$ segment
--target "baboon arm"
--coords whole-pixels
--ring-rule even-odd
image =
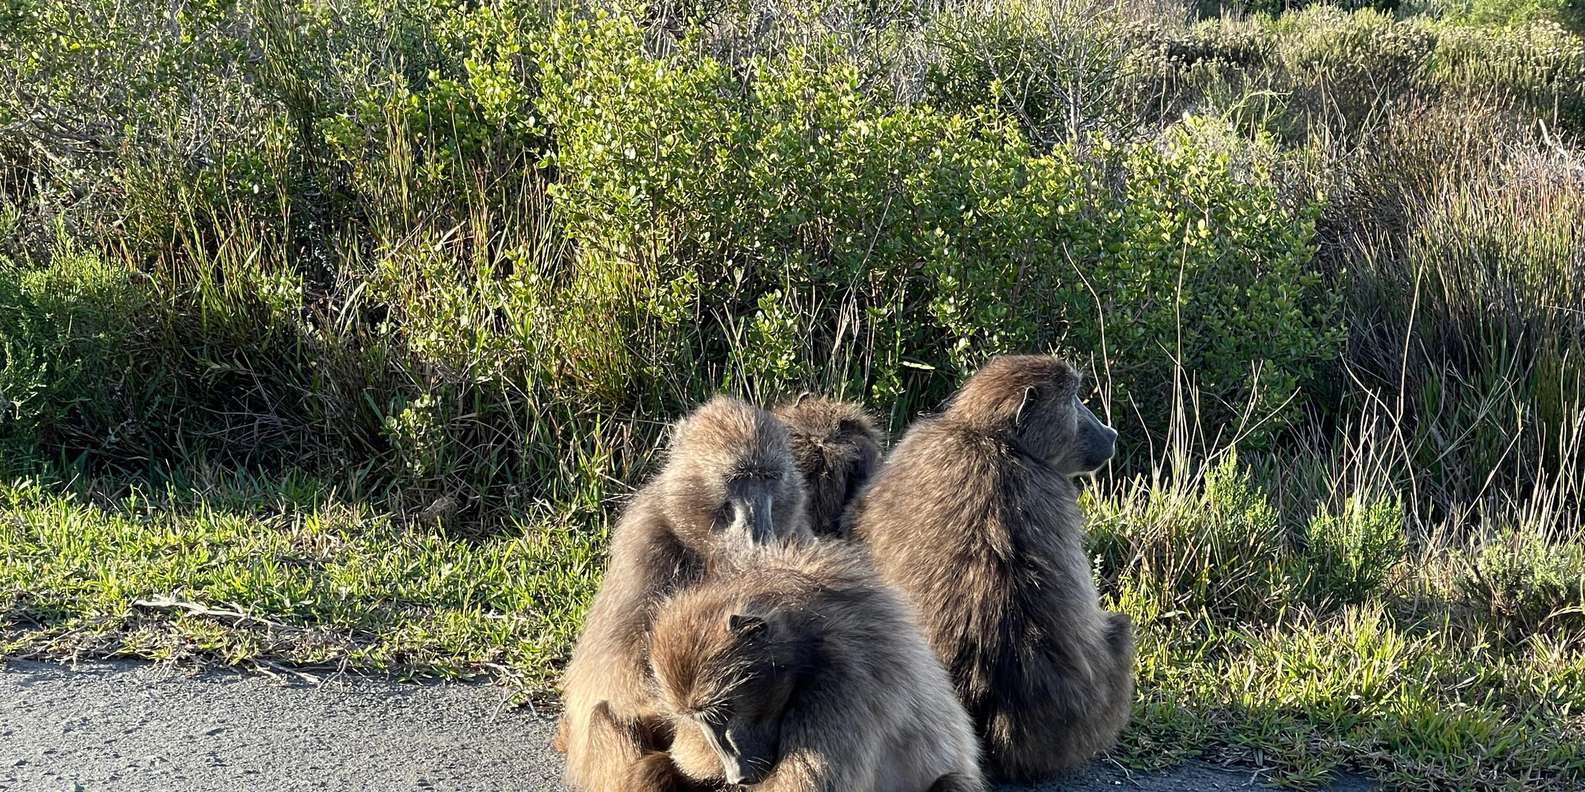
[[[868,789],[874,784],[875,779],[869,777],[868,768],[862,767],[855,757],[874,757],[874,748],[864,739],[850,739],[846,745],[828,751],[804,749],[796,749],[784,755],[778,763],[776,771],[756,789],[765,792],[852,792]],[[844,737],[857,737],[845,733]]]
[[[590,707],[600,699],[608,700],[615,716],[633,719],[650,711],[647,679],[646,638],[655,603],[677,588],[680,577],[687,568],[686,555],[664,524],[645,521],[620,526],[602,587],[586,619],[586,628],[567,674],[568,707]]]
[[[605,576],[606,583],[599,603],[601,622],[613,634],[634,645],[641,643],[649,625],[653,605],[676,590],[683,581],[696,573],[692,555],[664,525],[641,526],[645,530],[625,532],[620,543],[613,547],[611,560]]]

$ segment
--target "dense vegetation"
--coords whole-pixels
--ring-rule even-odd
[[[1096,567],[1107,599],[1141,624],[1140,701],[1119,757],[1151,765],[1195,755],[1263,763],[1284,783],[1311,785],[1344,765],[1415,787],[1576,788],[1585,776],[1585,40],[1579,0],[1477,0],[1419,5],[1174,4],[1165,0],[995,0],[989,3],[738,0],[638,4],[333,0],[305,3],[18,0],[0,9],[0,470],[0,655],[110,653],[505,677],[535,692],[552,683],[598,575],[608,520],[655,461],[667,422],[721,389],[765,401],[810,388],[863,400],[898,433],[991,353],[1053,348],[1091,369],[1096,407],[1124,431],[1125,456],[1089,490]]]

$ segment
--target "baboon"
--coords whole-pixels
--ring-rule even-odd
[[[853,508],[854,536],[867,545],[883,578],[903,591],[921,613],[926,636],[948,672],[984,743],[988,775],[1021,782],[1040,779],[1071,768],[1112,745],[1131,714],[1133,631],[1127,616],[1102,611],[1083,545],[1083,529],[1074,476],[1096,470],[1114,455],[1116,435],[1079,400],[1080,375],[1069,365],[1046,355],[1002,356],[990,361],[955,394],[942,414],[916,421]]]
[[[811,529],[818,536],[845,536],[844,512],[880,464],[881,436],[862,407],[855,404],[805,393],[796,400],[779,405],[771,411],[788,426],[794,460],[804,480]]]
[[[613,532],[608,566],[563,680],[564,709],[557,742],[567,751],[567,781],[571,786],[591,792],[617,792],[624,789],[621,775],[632,757],[664,745],[669,739],[657,714],[648,675],[646,634],[656,605],[663,597],[703,579],[714,564],[756,545],[809,538],[801,480],[790,456],[786,428],[766,411],[732,398],[718,397],[700,407],[677,426],[666,464],[625,509]],[[629,741],[620,751],[610,746],[613,733]]]
[[[975,792],[982,789],[978,745],[968,716],[956,697],[949,679],[920,633],[916,615],[897,592],[880,581],[862,548],[848,543],[817,542],[801,545],[757,548],[741,567],[674,596],[661,607],[652,632],[650,663],[663,711],[670,719],[674,738],[668,754],[678,774],[685,779],[750,786],[761,792]]]

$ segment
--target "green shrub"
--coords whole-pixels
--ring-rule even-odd
[[[0,433],[49,457],[138,468],[192,455],[255,463],[278,461],[283,453],[312,454],[320,448],[311,438],[323,426],[315,411],[323,402],[318,379],[336,374],[299,322],[304,303],[300,279],[289,270],[261,259],[254,239],[242,232],[220,244],[213,259],[173,262],[148,276],[62,240],[43,265],[0,264],[0,311],[8,320],[0,333],[5,345],[8,413]]]
[[[1348,273],[1345,310],[1354,329],[1348,361],[1367,386],[1405,393],[1398,416],[1414,442],[1415,468],[1427,483],[1423,494],[1439,506],[1465,501],[1489,486],[1519,492],[1576,471],[1582,450],[1572,440],[1585,399],[1585,329],[1580,262],[1585,255],[1585,231],[1577,221],[1585,207],[1585,188],[1578,156],[1517,140],[1501,147],[1501,115],[1467,111],[1461,104],[1416,114],[1390,125],[1378,150],[1351,164],[1350,188],[1338,200],[1354,207],[1332,222],[1338,242],[1327,251],[1335,267]],[[1437,142],[1451,138],[1468,141],[1454,148]]]
[[[1534,119],[1575,132],[1585,128],[1585,79],[1581,79],[1585,40],[1545,21],[1507,27],[1465,26],[1413,16],[1401,19],[1371,8],[1349,11],[1330,5],[1318,5],[1277,17],[1229,18],[1203,21],[1185,31],[1165,34],[1163,45],[1168,65],[1164,105],[1203,109],[1209,107],[1278,135],[1283,141],[1300,146],[1315,136],[1323,141],[1344,140],[1365,143],[1397,110],[1458,97],[1471,97],[1480,105],[1511,107]]]
[[[1091,364],[1139,459],[1162,437],[1181,392],[1209,437],[1268,447],[1305,414],[1336,420],[1368,400],[1336,366],[1348,318],[1347,363],[1367,388],[1407,385],[1408,432],[1429,478],[1483,482],[1464,468],[1503,469],[1493,481],[1514,484],[1568,456],[1558,435],[1578,401],[1578,356],[1569,143],[1527,143],[1538,119],[1567,128],[1578,44],[1540,23],[1499,30],[1325,8],[1181,26],[1157,7],[1008,2],[981,9],[877,8],[844,0],[801,6],[656,7],[548,18],[537,5],[440,3],[183,6],[46,0],[25,7],[0,86],[0,220],[7,271],[6,430],[19,444],[137,467],[201,452],[239,461],[327,460],[421,505],[591,497],[582,480],[642,469],[661,423],[716,389],[767,399],[808,387],[867,399],[899,429],[994,352],[1055,348]],[[76,257],[91,257],[136,300],[126,305],[85,295],[63,308],[27,279],[62,278],[64,296],[90,281]],[[1473,127],[1435,126],[1411,146],[1398,139],[1426,105],[1455,109],[1488,96],[1503,109]],[[1452,189],[1524,144],[1557,157],[1486,188]],[[127,64],[126,86],[95,78],[105,63]],[[1426,365],[1399,366],[1404,349],[1426,350]],[[576,437],[583,462],[557,452]]]
[[[23,448],[55,445],[73,433],[73,427],[92,427],[95,432],[125,431],[126,413],[119,408],[127,396],[142,388],[131,350],[150,311],[151,294],[124,270],[107,265],[95,256],[75,250],[66,242],[49,268],[35,269],[0,260],[0,364],[0,398],[5,410],[0,417],[0,440]],[[118,445],[127,438],[111,435],[94,438],[94,445]]]
[[[1406,545],[1406,528],[1402,505],[1392,498],[1365,500],[1349,496],[1336,513],[1321,507],[1309,522],[1302,559],[1307,573],[1307,590],[1311,600],[1333,605],[1356,604],[1381,591],[1393,569],[1404,560]]]
[[[1483,546],[1467,565],[1457,584],[1458,593],[1496,633],[1514,643],[1533,635],[1556,636],[1585,640],[1585,545],[1574,541],[1549,541],[1535,531],[1516,530],[1508,532]]]
[[[1138,401],[1153,426],[1163,425],[1177,355],[1220,414],[1252,403],[1261,411],[1287,400],[1313,363],[1336,354],[1328,302],[1307,273],[1312,210],[1281,206],[1260,155],[1210,121],[1196,121],[1167,133],[1160,145],[1101,146],[1089,157],[1066,145],[1037,154],[1008,120],[992,115],[961,116],[892,102],[861,90],[852,68],[812,68],[827,61],[792,53],[783,61],[751,63],[742,82],[714,59],[643,58],[636,28],[617,19],[559,23],[543,56],[543,109],[558,142],[554,196],[566,236],[581,240],[580,291],[610,304],[605,313],[629,340],[611,339],[649,382],[666,373],[754,356],[734,327],[752,327],[755,340],[779,351],[774,367],[728,365],[732,373],[770,373],[803,383],[831,372],[829,349],[855,356],[833,368],[849,375],[832,388],[865,393],[888,409],[906,392],[903,413],[931,404],[988,353],[1053,345],[1109,356],[1117,396]],[[743,382],[750,392],[775,392],[790,382]],[[706,321],[684,329],[672,321],[681,315]],[[785,309],[807,294],[809,310]],[[626,347],[635,339],[647,344],[638,356]],[[863,350],[845,343],[854,336],[868,340]]]
[[[1585,7],[1575,0],[1441,0],[1424,4],[1428,11],[1448,20],[1466,24],[1488,26],[1516,26],[1539,21],[1551,21],[1580,32],[1585,21]]]
[[[1429,80],[1454,90],[1512,96],[1531,108],[1547,123],[1576,132],[1585,131],[1585,38],[1561,28],[1555,23],[1544,21],[1499,28],[1448,26],[1438,28],[1437,45],[1426,70]]]
[[[1206,469],[1198,481],[1182,480],[1123,490],[1086,502],[1091,549],[1098,555],[1102,577],[1122,601],[1132,601],[1152,618],[1198,613],[1241,622],[1258,622],[1278,617],[1298,590],[1299,582],[1292,572],[1293,558],[1286,531],[1264,493],[1232,455]]]
[[[948,112],[969,112],[990,106],[1018,121],[1026,136],[1043,148],[1053,143],[1082,141],[1093,133],[1122,136],[1159,121],[1156,86],[1166,65],[1150,45],[1153,25],[1163,24],[1164,20],[1132,20],[1126,3],[1103,7],[1080,3],[1041,3],[1015,1],[963,7],[937,16],[923,34],[930,50],[938,54],[925,70],[926,103]]]

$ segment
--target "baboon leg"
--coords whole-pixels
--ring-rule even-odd
[[[712,783],[699,781],[686,777],[675,767],[668,754],[658,751],[651,751],[629,767],[624,788],[629,792],[709,792],[725,788],[720,782]]]
[[[1131,716],[1134,690],[1134,665],[1135,643],[1132,621],[1126,614],[1108,613],[1106,638],[1110,655],[1110,676],[1108,710],[1105,721],[1105,731],[1111,735],[1110,741],[1115,741],[1117,734],[1121,732]]]
[[[1106,613],[1103,631],[1104,641],[1090,660],[1095,672],[1093,678],[1081,679],[1065,675],[1051,697],[1061,704],[1062,714],[1055,719],[1067,725],[1055,732],[1040,727],[1025,731],[1011,718],[992,721],[1001,725],[992,733],[1005,735],[1002,740],[987,740],[988,764],[996,775],[1011,780],[1039,780],[1056,773],[1076,768],[1113,746],[1132,714],[1134,641],[1132,622],[1126,614]]]
[[[954,772],[941,776],[926,792],[984,792],[984,786],[963,774]]]
[[[586,755],[577,758],[584,763],[583,777],[587,782],[587,792],[625,792],[630,769],[643,758],[644,752],[638,727],[621,723],[611,712],[608,702],[600,701],[592,710],[587,727]]]

